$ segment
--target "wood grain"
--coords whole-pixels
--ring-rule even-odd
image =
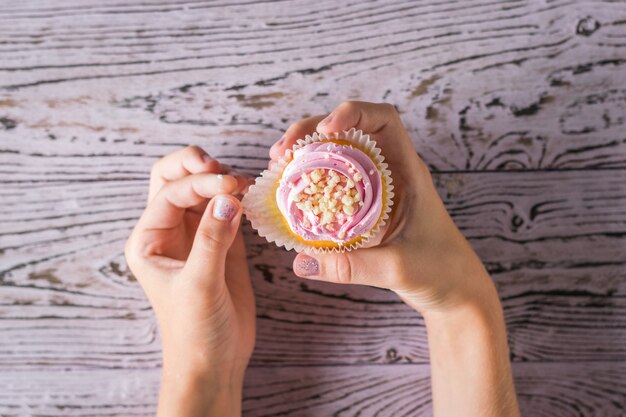
[[[296,417],[331,416],[430,416],[432,411],[430,401],[429,370],[427,365],[384,365],[380,366],[289,367],[253,368],[248,371],[243,405],[245,417],[291,416]],[[149,416],[154,414],[159,375],[157,370],[120,371],[25,372],[11,378],[0,373],[0,415],[8,417],[28,415],[37,416],[65,415],[70,416]],[[626,384],[624,364],[597,363],[592,366],[583,363],[569,366],[558,364],[516,364],[514,368],[515,380],[523,415],[542,417],[569,417],[588,416],[621,417],[626,409]]]
[[[329,111],[343,100],[387,101],[397,105],[417,150],[435,173],[434,180],[452,216],[486,264],[503,300],[520,402],[525,416],[621,416],[626,414],[626,184],[626,9],[621,1],[520,0],[309,2],[304,0],[215,2],[206,0],[166,1],[29,0],[0,3],[0,335],[0,416],[153,416],[161,361],[158,331],[151,309],[122,256],[123,243],[144,206],[149,166],[159,157],[188,144],[198,144],[223,162],[254,175],[266,167],[269,147],[294,120]],[[266,243],[244,224],[258,307],[259,337],[245,388],[245,416],[430,416],[426,336],[421,318],[386,291],[371,288],[334,286],[296,279],[290,267],[293,255]]]
[[[454,219],[478,251],[492,273],[504,305],[508,325],[513,361],[626,360],[626,273],[623,255],[626,251],[626,170],[589,172],[463,173],[437,174],[435,181]],[[73,201],[66,198],[61,205],[57,196],[40,198],[22,185],[5,188],[7,205],[0,209],[11,222],[5,222],[0,236],[4,253],[1,272],[4,290],[0,295],[1,332],[11,336],[1,342],[0,367],[7,369],[32,369],[43,364],[54,368],[73,367],[135,368],[160,366],[160,355],[155,322],[144,295],[125,266],[122,254],[122,244],[140,212],[146,189],[145,181],[110,181],[96,190],[90,182],[56,186],[61,195],[82,196]],[[425,363],[428,359],[426,337],[421,318],[389,292],[369,288],[326,285],[296,278],[290,268],[293,255],[266,243],[247,226],[245,230],[258,304],[259,336],[253,363],[258,365],[283,364]],[[30,209],[25,211],[19,201],[30,201]],[[585,344],[572,343],[585,338]],[[51,188],[33,185],[34,189]],[[71,340],[67,346],[61,340]]]
[[[91,1],[42,5],[29,1],[18,7],[4,6],[0,18],[7,23],[0,31],[0,119],[7,134],[1,142],[4,147],[11,137],[20,138],[19,147],[52,149],[80,154],[115,149],[116,163],[127,158],[165,153],[168,148],[132,145],[179,144],[200,138],[242,142],[254,145],[234,153],[227,147],[222,154],[247,169],[259,169],[268,147],[291,122],[305,115],[327,112],[342,100],[390,101],[399,107],[420,153],[434,170],[567,169],[625,167],[626,141],[623,130],[626,105],[624,43],[626,13],[620,2],[598,1],[484,1],[446,2],[370,1],[338,6],[328,1],[312,3],[303,1],[217,4],[206,2],[175,4],[137,3],[106,5]],[[59,149],[59,142],[71,141],[73,146]],[[50,134],[58,141],[45,144]]]

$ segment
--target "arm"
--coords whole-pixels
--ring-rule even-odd
[[[434,411],[435,417],[515,417],[519,415],[512,379],[502,310],[493,284],[479,259],[452,221],[435,188],[428,168],[417,154],[395,108],[391,105],[356,102],[344,102],[327,117],[311,117],[292,125],[281,140],[272,147],[270,155],[275,161],[300,138],[315,131],[325,134],[355,128],[370,134],[380,147],[392,173],[395,197],[391,218],[376,241],[379,245],[339,254],[299,254],[294,261],[294,272],[300,277],[344,284],[360,284],[390,289],[425,317],[430,347]]]
[[[445,289],[445,295],[439,293],[439,298],[425,298],[422,292],[396,291],[403,300],[423,315],[427,330],[430,356],[433,408],[435,417],[519,417],[519,410],[511,370],[503,311],[493,282],[471,247],[456,229],[442,246],[446,248],[433,256],[449,268],[438,267],[441,273],[440,280],[454,282],[453,287]]]
[[[247,267],[245,249],[239,225],[242,213],[239,200],[233,194],[243,193],[249,181],[221,165],[197,147],[189,147],[167,156],[156,163],[151,174],[148,204],[127,242],[125,252],[129,266],[145,291],[158,320],[163,349],[163,366],[158,408],[158,417],[197,417],[212,416],[235,417],[241,415],[241,396],[244,373],[252,352],[255,338],[255,305]]]
[[[229,381],[227,376],[223,382],[218,382],[222,377],[208,378],[201,373],[191,372],[183,374],[164,368],[159,398],[158,411],[158,417],[175,416],[203,417],[210,416],[237,417],[241,415],[242,384],[243,380],[239,377]]]
[[[494,288],[490,285],[486,289],[483,300],[458,307],[453,310],[442,312],[435,311],[424,314],[427,329],[430,352],[433,405],[435,415],[440,417],[449,416],[487,417],[518,416],[518,410],[509,361],[504,321],[500,304]],[[475,276],[476,280],[481,280],[491,284],[487,276]]]

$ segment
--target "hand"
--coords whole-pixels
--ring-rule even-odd
[[[270,155],[273,163],[295,144],[296,140],[314,132],[325,134],[356,128],[368,133],[377,143],[392,173],[395,197],[390,219],[384,230],[378,246],[339,254],[311,255],[299,253],[294,262],[294,272],[301,277],[339,283],[364,284],[393,290],[408,303],[421,312],[435,311],[462,304],[468,301],[481,299],[487,294],[493,297],[494,291],[491,281],[475,253],[451,220],[434,186],[428,168],[415,151],[396,109],[392,105],[357,102],[344,102],[326,117],[318,116],[302,120],[290,126],[281,140],[271,148]]]
[[[148,204],[127,242],[125,254],[130,268],[142,286],[152,305],[159,323],[163,347],[163,377],[159,408],[159,415],[202,415],[212,410],[218,410],[222,416],[239,415],[243,377],[252,352],[255,338],[255,308],[243,240],[239,227],[241,216],[241,203],[232,195],[244,192],[249,184],[245,177],[236,175],[197,147],[188,147],[163,158],[155,164],[151,173]]]
[[[324,134],[356,128],[370,134],[381,150],[392,173],[395,197],[391,217],[378,246],[338,254],[298,255],[294,261],[294,272],[301,277],[339,283],[365,284],[393,290],[406,302],[424,315],[429,340],[434,416],[443,417],[464,415],[468,417],[497,416],[518,417],[519,413],[511,374],[505,328],[501,307],[494,286],[477,256],[451,220],[434,186],[428,169],[415,151],[396,110],[392,105],[355,102],[345,102],[328,115],[305,119],[291,126],[280,141],[270,149],[271,159],[275,161],[300,138],[315,131]]]

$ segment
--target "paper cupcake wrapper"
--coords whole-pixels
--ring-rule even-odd
[[[354,250],[365,245],[378,234],[388,221],[393,203],[393,189],[391,173],[376,143],[366,134],[353,128],[349,131],[337,132],[329,136],[321,135],[317,133],[298,140],[291,150],[287,151],[284,156],[269,169],[262,172],[242,200],[244,213],[254,229],[269,242],[273,242],[279,246],[283,246],[288,250],[294,249],[298,252],[317,253],[342,252]],[[280,184],[279,182],[285,168],[291,160],[293,151],[312,143],[326,141],[335,139],[346,141],[367,154],[374,163],[381,174],[383,187],[383,205],[380,217],[374,227],[367,233],[344,244],[327,241],[321,247],[313,242],[307,241],[293,233],[278,207],[276,199],[276,192]]]

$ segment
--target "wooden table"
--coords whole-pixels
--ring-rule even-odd
[[[0,2],[0,331],[0,416],[148,416],[154,414],[160,365],[160,344],[153,312],[123,259],[123,244],[145,203],[149,167],[157,158],[188,144],[198,144],[224,162],[255,175],[267,165],[269,148],[291,122],[308,115],[328,112],[345,99],[396,103],[419,152],[432,169],[438,188],[455,220],[485,262],[497,284],[505,310],[519,399],[525,416],[625,416],[626,410],[626,3],[622,1],[513,0],[509,1],[231,1],[128,1],[64,0]],[[244,225],[258,306],[258,341],[245,386],[245,416],[426,416],[431,414],[426,336],[421,318],[390,293],[370,288],[327,285],[298,279],[291,273],[292,254],[266,243]]]

